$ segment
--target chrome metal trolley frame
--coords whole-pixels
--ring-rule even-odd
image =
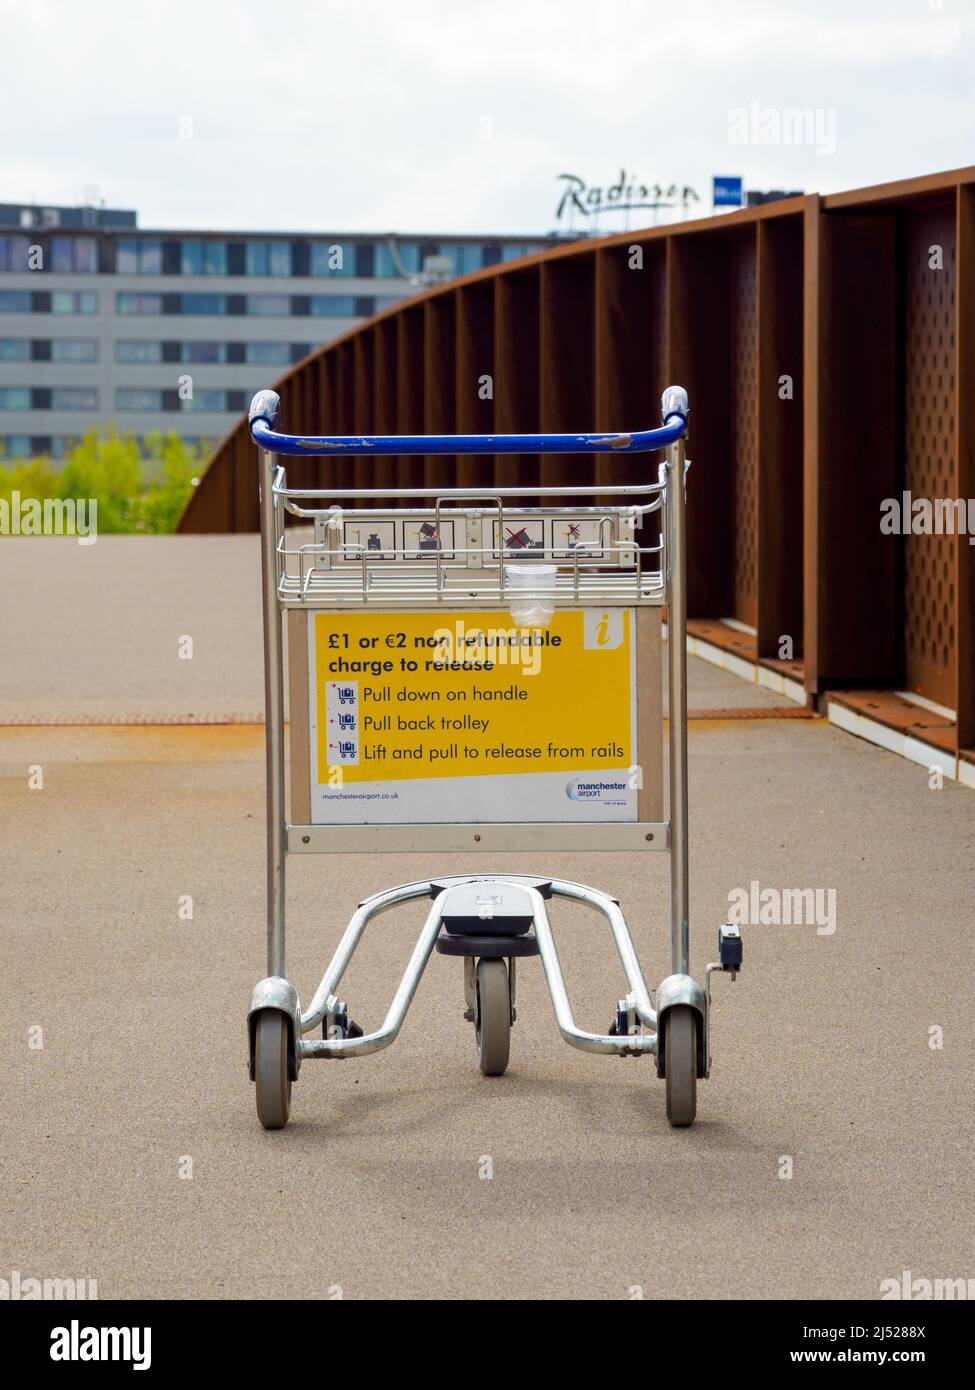
[[[628,434],[575,434],[354,437],[292,436],[277,432],[279,399],[271,390],[257,393],[249,411],[251,434],[259,449],[267,772],[267,975],[253,990],[248,1019],[251,1079],[256,1082],[258,1114],[266,1128],[281,1128],[289,1119],[291,1087],[303,1059],[363,1057],[395,1041],[432,951],[464,957],[465,1017],[475,1025],[481,1071],[495,1076],[508,1064],[508,1032],[515,1017],[515,960],[539,954],[561,1036],[574,1047],[603,1054],[656,1057],[658,1075],[666,1081],[668,1118],[677,1127],[694,1122],[697,1080],[710,1072],[710,975],[717,969],[736,975],[742,959],[737,928],[721,927],[718,960],[707,967],[703,986],[689,974],[686,629],[685,437],[688,407],[684,389],[670,386],[662,398],[663,428]],[[536,558],[556,556],[553,523],[568,516],[592,538],[561,552],[553,603],[571,606],[667,606],[669,686],[669,820],[660,824],[424,825],[371,828],[289,825],[286,817],[283,672],[283,612],[288,609],[499,608],[512,603],[503,530],[507,521],[537,528]],[[359,903],[307,1009],[287,976],[285,945],[285,867],[288,853],[375,848],[523,848],[533,846],[670,850],[671,970],[651,998],[619,901],[597,889],[553,878],[499,874],[454,874],[386,889]],[[386,454],[631,453],[666,450],[655,482],[531,488],[539,498],[592,496],[592,507],[505,507],[525,488],[492,488],[487,496],[459,488],[290,488],[279,456],[343,458]],[[581,1030],[573,1018],[548,913],[548,902],[559,897],[585,904],[608,921],[629,987],[605,1035]],[[336,992],[368,922],[394,906],[422,897],[431,900],[426,921],[381,1027],[364,1035]],[[377,532],[364,545],[343,530],[350,519],[374,522],[381,512],[339,510],[337,500],[433,499],[433,506],[397,510],[392,516],[424,528],[427,543],[384,543]],[[284,523],[287,512],[314,524],[314,541],[290,544]],[[660,513],[660,540],[638,545],[635,530],[653,512]],[[553,601],[550,588],[517,591],[518,600]],[[611,508],[596,502],[609,494],[622,499]]]

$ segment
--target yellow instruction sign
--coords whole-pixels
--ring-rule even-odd
[[[519,628],[507,611],[383,612],[317,612],[309,624],[312,814],[317,823],[533,820],[636,820],[635,614],[627,608],[556,610],[548,627]]]

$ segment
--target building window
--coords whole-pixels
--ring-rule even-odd
[[[462,244],[447,244],[439,246],[439,254],[451,258],[454,268],[454,274],[458,276],[483,268],[483,247],[478,244],[460,243]]]
[[[31,389],[27,387],[0,387],[0,409],[31,409]]]
[[[115,408],[120,411],[160,412],[164,403],[162,390],[145,388],[129,387],[118,387],[115,393]]]
[[[245,351],[245,362],[254,365],[271,365],[288,364],[291,360],[291,353],[290,344],[284,343],[260,342],[246,344]]]
[[[353,277],[356,272],[356,249],[354,244],[332,243],[313,243],[310,248],[310,257],[309,272],[314,277],[328,277],[346,278]]]
[[[0,338],[0,361],[9,362],[29,361],[31,357],[31,340],[27,338]]]
[[[417,274],[421,269],[421,257],[419,243],[395,243],[392,248],[388,242],[376,243],[374,255],[374,277],[400,279],[405,275]]]
[[[0,312],[8,313],[15,312],[29,312],[31,308],[31,295],[29,291],[0,291]]]
[[[309,313],[313,316],[329,316],[354,317],[356,313],[355,297],[345,295],[316,295],[310,297],[309,306]]]
[[[291,243],[284,241],[245,242],[245,273],[250,276],[291,276],[292,270]]]
[[[143,340],[129,340],[123,339],[116,341],[116,362],[126,364],[153,364],[162,362],[162,342]]]
[[[162,274],[162,243],[157,240],[138,240],[120,239],[116,244],[116,273],[137,274]]]
[[[93,363],[97,361],[97,341],[84,339],[52,339],[51,344],[51,361],[58,362],[81,363]]]
[[[31,242],[27,237],[0,237],[0,271],[27,271],[31,269],[28,261]]]
[[[506,245],[501,248],[501,258],[504,263],[524,257],[545,249],[542,245]]]
[[[88,237],[54,237],[51,242],[51,270],[60,273],[96,273],[98,268],[98,252],[96,239]]]
[[[116,313],[123,315],[139,314],[146,315],[161,315],[163,311],[163,296],[157,293],[117,292],[116,297]]]
[[[98,312],[98,297],[96,292],[92,291],[77,292],[73,291],[52,291],[51,296],[51,312],[57,314],[94,314]]]
[[[227,243],[205,240],[188,240],[180,243],[180,266],[182,274],[207,275],[227,275]]]
[[[222,294],[194,293],[185,293],[180,296],[181,313],[191,315],[223,315],[227,313],[227,296]]]
[[[8,435],[0,439],[0,456],[12,458],[28,458],[33,456],[32,438],[28,435]]]
[[[247,296],[245,310],[248,315],[267,316],[289,316],[291,311],[291,303],[290,296],[282,294],[253,294]]]
[[[98,392],[96,387],[59,387],[53,389],[51,393],[51,408],[57,410],[96,410],[98,406]]]
[[[192,398],[180,400],[179,404],[181,411],[224,412],[227,408],[226,398],[227,393],[223,390],[204,390],[195,392]]]
[[[184,363],[224,363],[227,359],[227,344],[220,342],[204,341],[185,342],[180,345],[180,355],[179,360]]]

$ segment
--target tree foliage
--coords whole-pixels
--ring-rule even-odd
[[[60,467],[45,455],[29,460],[0,460],[0,497],[10,501],[15,492],[22,498],[96,499],[98,533],[170,533],[175,531],[180,516],[206,465],[207,447],[189,445],[176,434],[153,433],[141,441],[119,433],[112,425],[91,431],[69,449]]]

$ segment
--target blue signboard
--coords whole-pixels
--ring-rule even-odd
[[[743,178],[736,176],[713,176],[713,207],[725,206],[740,207],[743,203]]]

